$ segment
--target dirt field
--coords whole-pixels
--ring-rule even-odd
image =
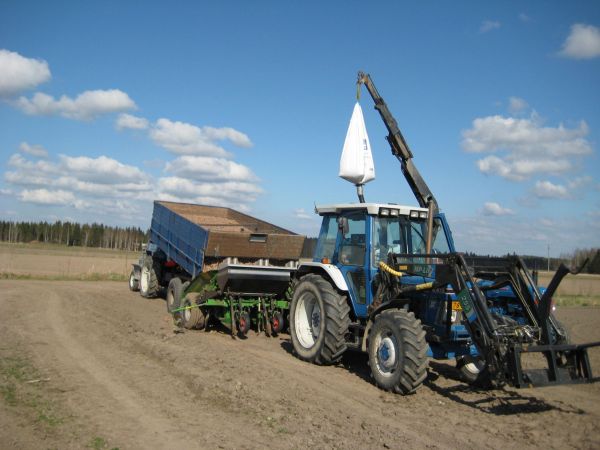
[[[137,262],[139,258],[139,253],[114,250],[77,247],[70,247],[47,244],[14,244],[0,243],[0,273],[5,273],[19,275],[28,275],[34,277],[51,277],[74,278],[96,275],[114,275],[127,278],[131,270],[131,263]]]
[[[575,276],[570,274],[563,279],[557,291],[558,296],[564,295],[579,296],[600,296],[600,275],[581,273]],[[555,272],[539,272],[539,284],[543,286],[547,286]]]
[[[32,449],[67,448],[173,449],[214,448],[600,448],[600,385],[562,386],[542,389],[477,391],[456,380],[451,363],[432,362],[428,381],[415,395],[404,397],[381,391],[371,383],[364,355],[348,355],[338,367],[317,367],[293,358],[288,335],[272,338],[252,334],[246,341],[234,340],[220,332],[191,331],[175,335],[163,300],[146,300],[128,290],[126,283],[98,282],[3,280],[0,285],[0,448]],[[571,327],[574,341],[600,340],[600,308],[561,309],[559,317]],[[592,364],[600,371],[600,351],[592,351]]]

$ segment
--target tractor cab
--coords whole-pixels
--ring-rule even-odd
[[[333,265],[339,269],[347,286],[356,318],[364,318],[368,316],[368,308],[373,302],[380,262],[387,262],[390,254],[422,254],[426,252],[428,209],[394,204],[364,203],[319,206],[315,209],[323,218],[321,229],[314,257],[314,262]],[[444,216],[440,215],[435,217],[432,244],[432,253],[449,253],[455,250]],[[415,284],[422,282],[423,276],[418,276]]]

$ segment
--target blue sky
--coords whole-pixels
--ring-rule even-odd
[[[232,206],[302,234],[317,235],[320,219],[312,213],[314,204],[355,201],[355,187],[337,176],[340,153],[356,96],[356,71],[369,72],[397,120],[415,156],[415,162],[449,219],[459,250],[498,254],[509,252],[545,255],[549,244],[552,255],[600,245],[600,163],[598,157],[600,130],[600,5],[596,2],[369,2],[345,1],[315,2],[263,1],[183,2],[48,2],[4,1],[0,3],[0,217],[15,220],[69,220],[149,227],[153,198]],[[384,139],[386,132],[365,89],[361,101],[374,155],[377,178],[365,187],[367,201],[416,204]]]

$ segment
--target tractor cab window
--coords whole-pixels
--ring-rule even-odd
[[[427,233],[427,221],[413,221],[411,224],[411,250],[407,253],[418,254],[422,254],[426,253]],[[447,253],[450,251],[446,234],[440,220],[436,218],[433,223],[432,242],[431,253]]]
[[[432,236],[433,243],[432,246],[432,253],[449,253],[450,249],[445,231],[439,218],[434,219],[434,224]]]
[[[380,261],[387,262],[388,254],[422,254],[426,253],[427,226],[427,220],[411,220],[405,216],[397,217],[376,217],[374,221],[372,256],[372,261],[376,267]],[[432,253],[449,253],[449,248],[448,241],[440,219],[435,219],[434,221]]]
[[[344,265],[363,266],[365,261],[366,243],[365,235],[366,231],[364,214],[354,214],[346,216],[348,224],[347,230],[342,230],[342,238],[338,256],[339,262]]]
[[[374,222],[374,244],[372,248],[374,265],[377,266],[380,261],[387,262],[388,254],[393,253],[399,254],[403,253],[407,253],[407,237],[408,223],[405,218],[396,217],[390,218],[385,218],[377,217]]]
[[[321,261],[324,257],[331,261],[333,258],[338,230],[338,224],[335,216],[324,216],[318,241],[314,257],[316,261]]]

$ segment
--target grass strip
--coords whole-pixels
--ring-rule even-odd
[[[127,281],[129,277],[123,274],[111,273],[95,273],[71,275],[53,275],[31,274],[21,274],[9,272],[0,272],[0,280],[34,280],[57,281],[120,281],[118,282]]]
[[[600,295],[583,296],[581,295],[561,295],[559,296],[554,296],[553,299],[556,306],[569,307],[600,307]]]

